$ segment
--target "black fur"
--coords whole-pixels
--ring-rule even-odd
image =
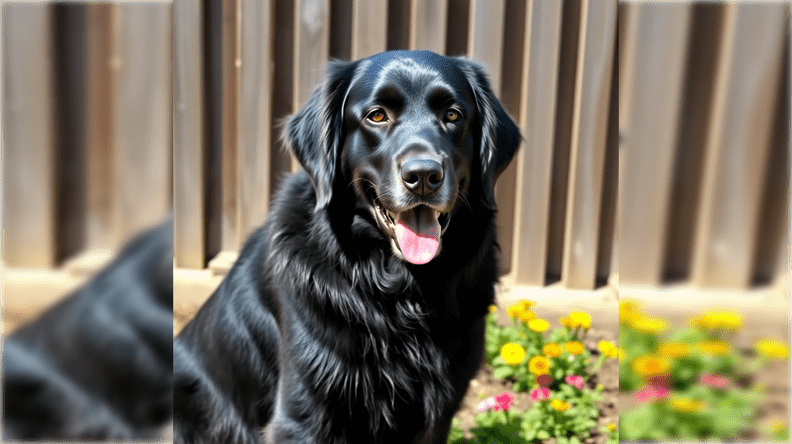
[[[141,235],[124,248],[117,258],[84,286],[47,311],[37,319],[21,328],[4,341],[3,371],[4,375],[4,439],[123,439],[159,437],[172,415],[172,324],[172,220]]]
[[[325,81],[287,125],[284,137],[306,171],[288,177],[273,202],[266,224],[252,235],[226,278],[174,343],[175,443],[445,443],[452,417],[482,360],[485,313],[493,301],[498,269],[493,182],[513,156],[520,142],[518,129],[492,94],[482,69],[470,61],[423,52],[389,52],[351,63],[332,62]],[[425,205],[451,215],[439,255],[422,266],[406,262],[374,216],[374,202],[399,212]],[[422,198],[406,193],[397,174],[400,162],[419,151],[443,160],[445,179],[439,192]],[[388,111],[389,122],[375,125],[365,117],[372,103]],[[449,106],[457,107],[464,118],[453,122],[443,120]]]

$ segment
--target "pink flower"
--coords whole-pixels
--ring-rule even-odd
[[[540,387],[535,389],[530,392],[530,399],[533,401],[542,401],[548,399],[550,395],[550,390],[545,387]]]
[[[514,401],[514,396],[507,392],[503,392],[494,398],[496,403],[496,404],[493,408],[494,411],[507,410],[509,409]]]
[[[478,412],[483,412],[487,411],[491,409],[495,411],[508,410],[512,405],[514,400],[514,396],[507,392],[504,392],[494,397],[490,397],[481,402],[477,407]]]
[[[634,395],[634,400],[641,402],[650,402],[664,399],[669,396],[669,391],[665,388],[657,386],[649,386],[641,389],[637,391]]]
[[[724,376],[715,374],[703,374],[699,379],[699,383],[706,386],[713,388],[722,389],[724,390],[730,388],[731,384],[728,378]]]
[[[585,381],[581,376],[577,375],[570,375],[565,378],[566,383],[579,389],[583,389],[585,385]]]

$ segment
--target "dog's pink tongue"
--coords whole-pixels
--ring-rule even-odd
[[[421,205],[411,210],[400,213],[396,221],[395,234],[400,249],[406,260],[414,264],[425,264],[433,259],[439,246],[440,224],[435,216],[435,212],[428,207]]]

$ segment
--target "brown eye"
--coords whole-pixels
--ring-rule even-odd
[[[376,109],[371,112],[367,115],[367,118],[373,122],[378,123],[379,123],[383,122],[387,120],[387,117],[384,111],[380,109]]]
[[[450,122],[455,122],[459,120],[461,118],[461,114],[457,111],[452,109],[450,109],[446,112],[445,116],[446,120]]]

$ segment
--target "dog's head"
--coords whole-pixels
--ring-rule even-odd
[[[312,179],[317,197],[317,210],[327,207],[335,196],[353,189],[359,206],[369,211],[382,232],[387,235],[397,256],[414,264],[427,263],[437,256],[443,235],[459,205],[480,205],[494,210],[494,182],[517,151],[520,140],[519,130],[497,100],[481,67],[466,59],[445,57],[428,51],[393,51],[350,63],[332,62],[329,66],[326,80],[312,95],[303,109],[289,120],[285,134],[288,144]]]

